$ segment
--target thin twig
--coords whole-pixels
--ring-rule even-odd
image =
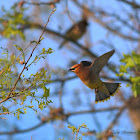
[[[76,5],[82,9],[84,9],[86,14],[87,14],[91,17],[92,17],[94,21],[101,25],[103,27],[110,31],[114,34],[120,37],[131,41],[136,41],[134,42],[139,41],[139,38],[134,38],[136,37],[126,35],[118,31],[116,30],[118,29],[113,28],[110,26],[106,24],[102,21],[101,20],[101,19],[96,16],[94,12],[95,11],[92,11],[85,6],[80,4],[75,0],[72,1],[74,1]]]
[[[26,49],[34,42],[32,40],[25,48],[23,51],[23,52],[21,52],[17,58],[16,57],[15,61],[14,61],[8,66],[10,67],[16,62]],[[0,75],[3,74],[5,68],[4,68],[0,71]]]
[[[62,97],[63,89],[64,85],[64,81],[63,83],[62,81],[59,93],[59,100],[60,108],[63,108]]]
[[[31,2],[25,1],[23,2],[29,5],[34,5],[38,6],[43,5],[55,5],[55,4],[60,2],[60,0],[53,0],[55,1],[47,2],[42,2],[36,3],[38,2]]]
[[[135,2],[124,0],[117,0],[123,2],[129,5],[134,8],[138,8],[139,10],[140,6],[140,5]]]
[[[70,39],[63,35],[58,32],[54,31],[50,29],[45,29],[45,32],[48,33],[58,36],[64,38],[64,39],[69,41],[75,44],[76,46],[77,47],[81,49],[87,53],[89,53],[87,54],[94,58],[98,58],[96,57],[98,56],[85,46],[83,46],[83,45],[78,43],[78,42],[75,41]],[[40,29],[44,28],[40,25],[38,24],[30,24],[23,26],[20,28],[20,30],[24,30],[32,27],[32,28],[36,28]],[[118,74],[117,70],[113,68],[117,67],[116,66],[112,64],[113,65],[107,64],[107,66],[110,70],[116,74],[117,73]],[[125,78],[121,77],[120,79],[122,80]]]
[[[101,14],[103,13],[108,16],[111,17],[115,18],[116,20],[121,22],[122,23],[126,26],[133,31],[137,32],[139,35],[140,31],[137,29],[136,28],[136,27],[132,25],[126,20],[123,19],[118,15],[114,13],[112,13],[98,9],[95,11]]]
[[[2,112],[4,113],[0,113],[0,115],[5,115],[10,113],[8,112]]]
[[[15,88],[16,88],[16,86],[22,74],[26,68],[26,66],[31,58],[33,54],[34,51],[40,42],[43,35],[45,31],[45,29],[49,21],[51,16],[54,12],[54,8],[53,8],[51,13],[50,16],[49,16],[47,21],[40,36],[36,44],[31,53],[29,57],[25,63],[23,68],[16,81],[13,87],[9,93],[8,94],[6,98],[0,101],[0,104],[6,101],[10,98],[10,96]]]
[[[66,11],[69,18],[72,22],[74,25],[75,23],[75,22],[72,18],[69,11],[68,6],[68,0],[64,1],[66,2]]]
[[[122,106],[119,111],[116,115],[112,122],[110,124],[107,128],[106,131],[108,131],[112,129],[113,127],[117,122],[117,121],[121,115],[123,111],[126,107],[127,106]]]
[[[30,128],[22,130],[17,130],[9,132],[0,132],[0,135],[12,135],[21,133],[25,133],[31,131],[32,131],[40,127],[46,123],[44,122],[40,122],[40,123]]]
[[[109,108],[95,109],[91,110],[87,110],[75,112],[73,112],[65,114],[68,118],[69,116],[74,115],[85,114],[89,113],[93,113],[97,112],[95,113],[100,112],[111,111],[118,110],[123,107],[111,107]],[[127,106],[122,106],[125,107]]]
[[[125,106],[121,107],[113,107],[100,109],[90,110],[81,111],[69,113],[63,114],[63,115],[62,119],[64,116],[67,118],[73,115],[83,114],[90,113],[95,113],[108,111],[121,110],[121,109],[127,107]],[[22,130],[18,130],[9,132],[0,132],[0,135],[11,135],[15,134],[24,133],[35,130],[36,129],[47,123],[51,120],[53,121],[51,117],[49,117],[44,121],[43,121],[36,125],[30,128]],[[69,121],[66,122],[71,123]]]
[[[62,83],[67,81],[72,80],[79,77],[75,76],[71,76],[73,77],[68,77],[64,78],[60,79],[62,78],[57,78],[52,80],[51,79],[49,83],[45,83],[45,85],[46,85],[59,82]],[[105,76],[101,76],[99,77],[107,80],[117,81],[121,81],[125,82],[132,83],[129,79],[126,79],[122,77],[116,78]],[[16,90],[23,90],[20,92],[22,92],[30,88],[34,89],[34,86],[33,88],[31,84],[30,86],[23,89],[23,87],[17,87]],[[9,91],[8,90],[4,88],[3,90],[5,91]],[[39,85],[35,88],[39,88],[41,86]],[[32,80],[31,78],[30,80]]]

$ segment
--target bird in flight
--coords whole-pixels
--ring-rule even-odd
[[[100,79],[99,74],[102,69],[108,61],[111,56],[115,53],[115,50],[112,50],[102,55],[96,59],[93,63],[88,61],[81,61],[80,64],[76,64],[72,66],[69,70],[70,71],[74,72],[82,81],[85,85],[92,89],[95,89],[95,103],[103,101],[110,99],[110,96],[114,96],[114,95],[120,84],[121,83],[112,83],[104,82]]]

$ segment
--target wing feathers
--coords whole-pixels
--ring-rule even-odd
[[[113,50],[104,54],[99,57],[93,62],[91,67],[92,71],[96,72],[98,75],[99,73],[108,61],[111,56],[115,53],[115,50]]]

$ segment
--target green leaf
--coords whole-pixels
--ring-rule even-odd
[[[131,79],[132,83],[140,83],[140,76],[136,77],[131,77],[130,75],[130,81]]]
[[[46,51],[44,47],[42,50],[42,54],[43,53]]]
[[[132,54],[134,62],[138,65],[140,65],[140,54],[136,54],[133,50]]]
[[[130,87],[130,85],[131,84],[127,83],[126,87]]]
[[[25,114],[27,113],[26,108],[23,109]]]
[[[43,110],[44,107],[42,102],[40,102],[39,105],[38,105],[41,110]]]
[[[118,72],[122,73],[120,72],[125,73],[127,72],[127,71],[126,67],[122,65],[120,67],[120,71]]]
[[[9,109],[3,106],[0,107],[0,112],[9,112]]]
[[[50,90],[45,87],[44,85],[43,88],[44,92],[43,97],[45,97],[46,101],[49,95]]]
[[[88,129],[89,129],[87,126],[87,124],[86,126],[84,122],[81,126],[82,127]]]
[[[131,67],[129,68],[131,68],[135,66],[134,60],[132,60],[132,56],[128,55],[124,55],[124,58],[119,61],[126,63],[125,64],[125,68]]]
[[[115,75],[118,76],[122,77],[124,74],[122,73],[117,74]]]
[[[132,90],[135,97],[137,97],[138,94],[140,94],[140,83],[136,83],[138,84],[133,84],[132,86]]]
[[[135,99],[137,96],[137,91],[135,89],[133,92]]]
[[[70,128],[72,131],[72,133],[75,133],[77,129],[75,128],[77,127],[71,126],[69,123],[68,128]]]
[[[20,47],[18,46],[20,45],[14,45],[19,51],[23,52],[23,49]]]

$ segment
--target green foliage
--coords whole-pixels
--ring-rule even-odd
[[[133,51],[131,55],[125,55],[124,53],[124,58],[120,61],[124,63],[125,63],[125,68],[133,68],[138,69],[136,68],[140,69],[140,55],[139,55],[134,52]]]
[[[18,27],[22,27],[21,26],[26,24],[28,22],[29,18],[29,17],[24,15],[24,14],[27,9],[28,8],[22,8],[21,6],[20,11],[18,8],[16,4],[9,10],[10,11],[5,10],[4,6],[2,9],[3,12],[0,18],[0,22],[2,31],[2,35],[7,38],[12,38],[16,36],[17,35],[18,35],[23,39],[25,39],[25,37],[22,31],[18,29],[20,28]]]
[[[83,132],[81,136],[78,136],[81,128],[83,128],[88,129],[87,125],[85,125],[84,123],[77,128],[73,126],[69,125],[68,124],[68,129],[69,127],[72,131],[72,134],[75,134],[75,140],[82,140],[82,138],[85,134]]]
[[[3,106],[0,107],[0,112],[9,112],[8,108],[7,108]]]
[[[9,58],[8,53],[9,53],[7,49],[3,49],[1,46],[1,52],[0,50],[1,54],[0,63],[1,68],[0,66],[1,69],[0,74],[0,89],[2,94],[0,95],[2,95],[1,98],[5,98],[5,91],[2,89],[6,88],[10,90],[10,89],[12,86],[12,84],[14,76],[13,71],[12,73],[10,66],[11,62],[12,61],[7,59]]]
[[[47,50],[44,48],[43,48],[41,53],[35,56],[34,60],[26,67],[30,67],[30,65],[35,64],[42,58],[45,59],[47,55],[53,53],[53,52],[52,48],[47,49]]]
[[[124,63],[125,63],[125,65],[121,65],[120,68],[120,74],[116,75],[119,76],[129,76],[129,78],[132,83],[132,90],[135,97],[138,95],[136,94],[140,94],[140,55],[135,53],[136,52],[132,52],[132,54],[130,55],[125,55],[124,53],[124,58],[121,60],[120,61]],[[129,86],[129,84],[126,85]]]
[[[15,110],[14,116],[17,115],[18,120],[19,118],[20,113],[21,114],[25,114],[26,113],[26,109],[24,108],[17,108],[19,109]]]
[[[15,102],[17,106],[17,108],[16,110],[12,110],[7,107],[5,103],[1,104],[0,112],[8,112],[14,114],[19,119],[20,114],[25,114],[26,112],[26,108],[29,108],[33,110],[37,113],[37,111],[32,104],[33,101],[36,101],[38,104],[38,108],[42,109],[41,110],[47,106],[47,105],[53,101],[49,100],[48,99],[50,93],[50,89],[46,88],[46,84],[52,82],[50,81],[51,75],[47,73],[47,69],[46,71],[43,67],[42,69],[38,71],[34,74],[30,74],[30,76],[22,75],[20,78],[16,87],[10,96],[9,102]],[[21,59],[22,58],[24,62],[25,60],[25,53],[23,49],[20,46],[16,45],[15,46],[17,50],[19,50],[21,54],[21,58],[19,57],[18,55],[17,59],[15,55],[10,56],[8,50],[1,47],[1,51],[0,66],[1,66],[0,71],[0,101],[6,98],[9,92],[10,92],[14,85],[17,80],[19,74],[18,73],[18,66],[16,65],[21,65],[22,64],[18,63],[20,58]],[[43,48],[42,51],[35,60],[31,61],[31,62],[27,67],[31,66],[30,67],[30,69],[32,65],[37,63],[41,58],[45,59],[47,55],[52,53],[53,52],[51,48],[47,49]],[[28,102],[30,98],[30,104],[32,105],[26,105],[26,102],[24,102],[28,99]],[[41,93],[41,94],[38,95],[38,88]],[[24,64],[23,62],[22,66]],[[20,105],[20,109],[19,107]]]
[[[10,97],[9,101],[13,102],[13,101],[19,106],[23,106],[15,110],[11,110],[3,103],[1,106],[1,112],[5,112],[14,113],[19,119],[19,115],[25,113],[26,108],[29,108],[37,112],[32,103],[34,101],[38,102],[38,106],[41,110],[44,108],[50,103],[53,101],[49,100],[48,99],[50,91],[49,89],[44,86],[48,83],[51,82],[50,79],[51,75],[48,75],[46,70],[44,68],[34,74],[32,74],[28,77],[24,74],[21,75],[16,87],[10,96]],[[18,45],[14,45],[18,51],[20,51],[21,56],[20,54],[17,58],[15,55],[9,55],[9,54],[8,50],[1,47],[0,68],[0,101],[6,98],[8,94],[10,92],[14,85],[17,80],[19,74],[18,67],[25,64],[27,60],[25,60],[25,55],[26,55],[23,49]],[[28,23],[29,19],[29,17],[25,15],[26,13],[27,8],[19,7],[21,8],[19,8],[16,3],[11,9],[7,11],[3,6],[2,11],[2,15],[0,18],[1,28],[2,30],[1,35],[7,38],[12,38],[18,35],[23,39],[25,39],[25,37],[23,33],[20,29],[21,28]],[[54,51],[50,48],[46,50],[44,47],[41,52],[35,56],[33,60],[29,62],[30,63],[26,66],[26,70],[28,70],[32,65],[37,64],[37,62],[43,58],[44,59],[45,59],[47,55],[52,53]],[[27,106],[25,101],[30,98],[30,102],[32,104]],[[38,89],[43,94],[38,96],[37,91],[38,93]],[[41,38],[39,44],[40,44],[43,39],[44,38]],[[32,41],[31,44],[35,42],[36,43],[38,42],[36,41]],[[16,63],[19,62],[19,64]]]
[[[25,55],[23,49],[18,45],[14,45],[18,51],[19,50],[22,54],[23,60],[24,63],[25,61]]]

